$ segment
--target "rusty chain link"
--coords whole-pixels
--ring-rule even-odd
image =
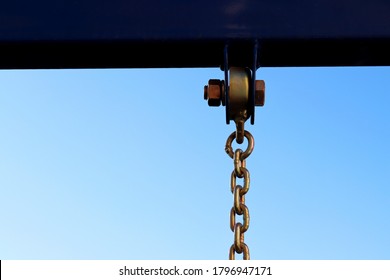
[[[245,204],[245,194],[249,191],[250,181],[250,174],[246,167],[246,158],[252,153],[254,146],[254,138],[246,129],[244,132],[244,136],[248,141],[248,146],[246,150],[236,149],[233,153],[232,142],[237,136],[237,132],[234,132],[228,137],[225,148],[226,153],[233,159],[234,165],[234,169],[231,175],[231,192],[233,193],[234,203],[230,213],[230,227],[234,234],[234,242],[229,251],[229,260],[235,260],[235,253],[239,254],[243,253],[243,260],[250,260],[249,248],[244,241],[244,233],[248,230],[250,218],[248,208]],[[236,184],[237,178],[243,178],[243,186]],[[243,216],[243,222],[236,222],[236,215]]]

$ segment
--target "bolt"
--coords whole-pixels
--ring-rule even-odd
[[[208,98],[208,87],[206,84],[204,87],[204,100],[207,100]]]
[[[204,99],[208,101],[208,105],[213,107],[217,107],[221,105],[221,102],[225,107],[224,86],[224,81],[216,79],[210,79],[208,85],[204,85]],[[255,87],[255,106],[264,106],[265,100],[265,84],[264,80],[256,80]]]
[[[264,80],[256,80],[255,87],[255,106],[264,106],[265,100],[265,84]]]

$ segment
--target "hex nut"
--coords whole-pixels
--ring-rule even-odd
[[[255,106],[264,106],[265,102],[265,84],[264,80],[256,80],[255,87]]]
[[[210,79],[208,85],[207,89],[208,105],[210,106],[217,107],[221,105],[222,89],[222,84],[220,80],[214,79]]]

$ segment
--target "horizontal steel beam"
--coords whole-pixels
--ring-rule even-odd
[[[374,0],[302,0],[298,1],[284,0],[257,1],[253,0],[229,1],[205,0],[189,1],[173,0],[169,1],[97,0],[61,1],[46,0],[1,1],[0,6],[0,69],[103,68],[146,68],[217,67],[223,64],[223,48],[226,43],[232,44],[231,64],[246,64],[250,59],[250,50],[254,40],[258,40],[260,47],[258,56],[261,67],[318,66],[353,66],[390,65],[390,1]]]

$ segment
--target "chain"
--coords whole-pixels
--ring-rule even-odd
[[[231,175],[231,192],[233,193],[234,203],[230,213],[230,227],[234,234],[234,242],[229,251],[229,260],[235,260],[235,253],[239,254],[243,253],[243,260],[250,260],[249,248],[244,241],[244,234],[248,229],[250,220],[248,207],[245,204],[245,194],[249,191],[250,181],[250,174],[246,167],[246,158],[252,153],[254,146],[254,138],[246,129],[244,132],[244,136],[248,141],[248,146],[244,153],[241,149],[237,149],[233,152],[232,144],[233,140],[237,138],[237,133],[234,132],[228,137],[225,148],[226,153],[234,160],[234,169]],[[237,178],[243,178],[243,186],[236,184]],[[243,222],[236,222],[236,215],[243,216]]]

